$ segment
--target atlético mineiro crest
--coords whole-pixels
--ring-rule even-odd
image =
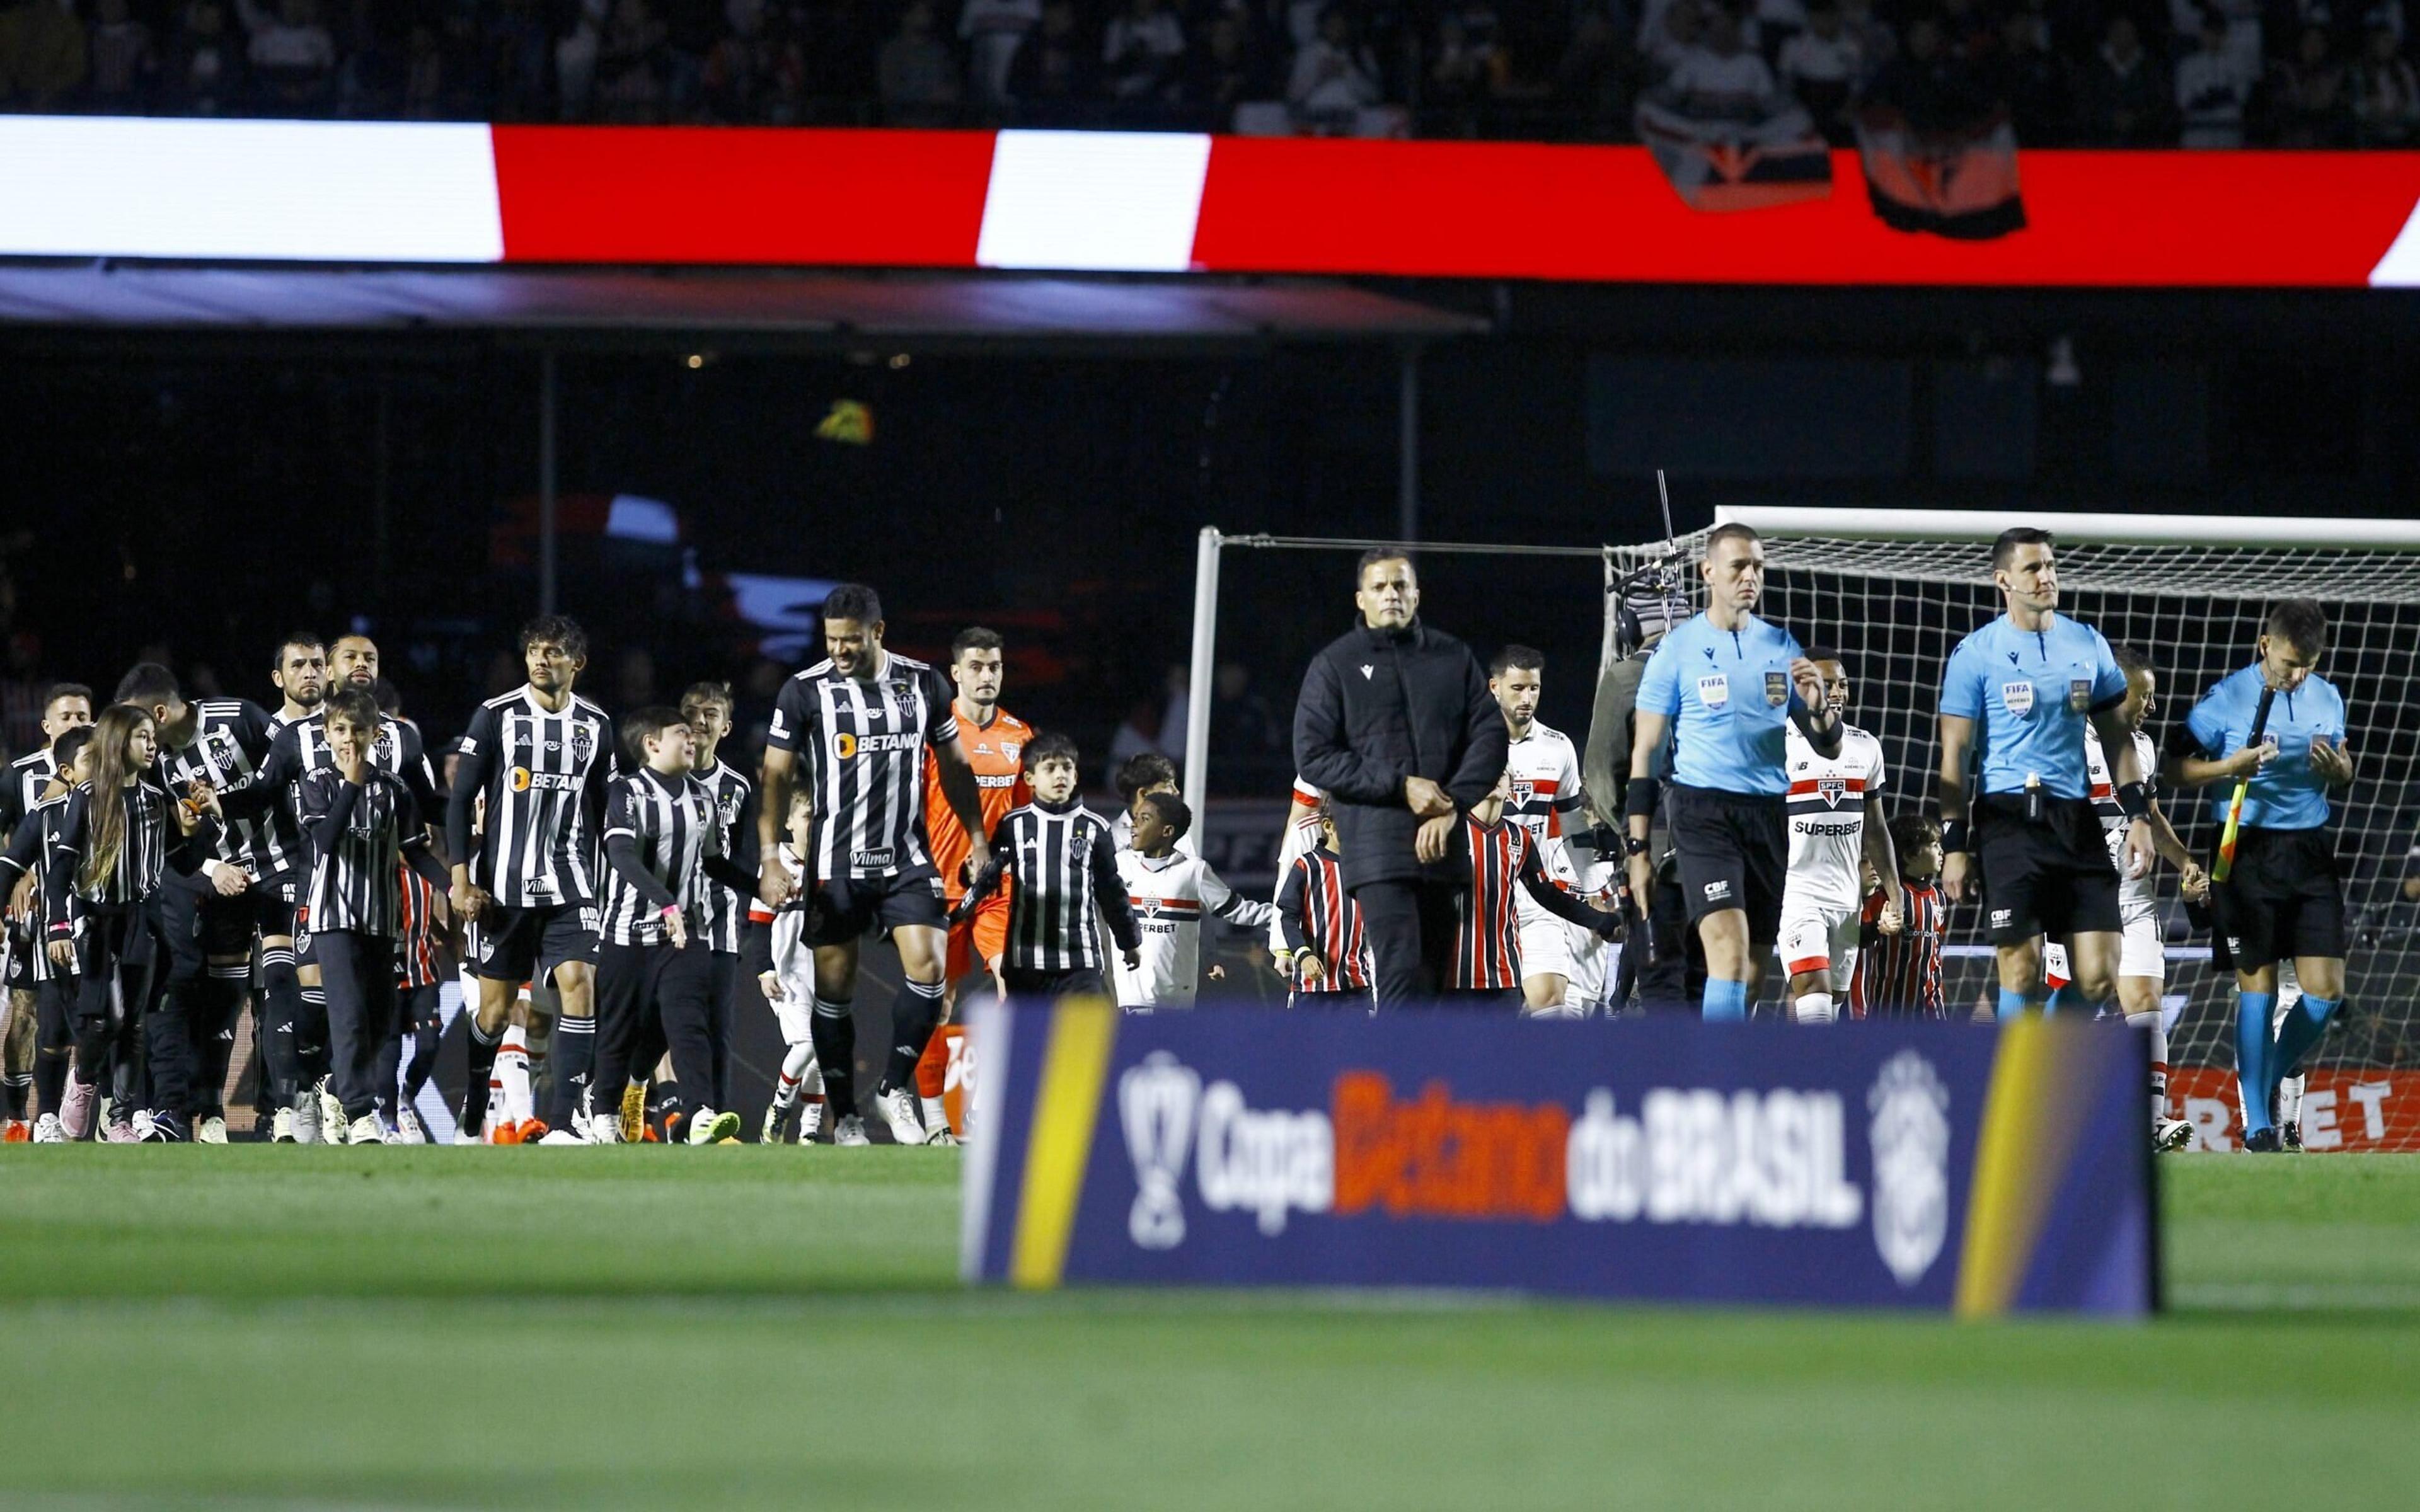
[[[1817,795],[1823,800],[1827,807],[1836,808],[1847,790],[1846,779],[1838,777],[1819,777],[1816,780]]]
[[[594,733],[584,724],[574,724],[570,733],[570,745],[575,763],[583,765],[589,762],[595,751]]]

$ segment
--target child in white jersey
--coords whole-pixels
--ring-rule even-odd
[[[1276,918],[1272,906],[1235,894],[1199,856],[1176,849],[1193,824],[1190,810],[1174,793],[1154,791],[1140,795],[1133,810],[1133,847],[1116,854],[1118,870],[1141,931],[1140,964],[1130,969],[1121,962],[1113,967],[1116,999],[1129,1011],[1192,1008],[1200,978],[1200,944],[1205,913],[1246,927],[1265,928]],[[1224,980],[1224,968],[1215,964],[1208,969],[1211,980]]]

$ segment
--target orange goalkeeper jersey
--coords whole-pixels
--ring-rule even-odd
[[[991,833],[1011,810],[1030,801],[1032,795],[1023,770],[1023,751],[1033,736],[1032,726],[1001,709],[988,726],[979,726],[961,716],[957,729],[976,779],[985,830]],[[964,894],[966,884],[961,872],[970,850],[970,840],[948,804],[939,781],[938,762],[928,759],[925,765],[925,820],[930,855],[944,883],[947,897],[954,902]]]

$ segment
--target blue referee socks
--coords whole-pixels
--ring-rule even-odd
[[[2073,983],[2070,982],[2054,989],[2049,995],[2044,1009],[2046,1015],[2077,1010],[2086,1007],[2080,993]]]
[[[1710,977],[1705,983],[1701,1000],[1702,1018],[1706,1022],[1743,1022],[1746,1019],[1747,997],[1747,983],[1721,980]]]
[[[2239,1087],[2243,1104],[2246,1135],[2273,1126],[2269,1101],[2276,1084],[2269,1070],[2273,1048],[2271,1026],[2275,1001],[2274,993],[2239,992],[2236,1031]]]
[[[2004,1022],[2023,1016],[2029,1007],[2026,994],[2003,987],[1998,989],[1995,1012],[1998,1020]]]
[[[2319,1039],[2338,1003],[2305,994],[2278,1027],[2266,1070],[2268,1089],[2273,1092],[2282,1079],[2294,1073],[2297,1063]]]

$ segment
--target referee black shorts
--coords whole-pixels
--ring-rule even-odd
[[[535,982],[550,977],[559,965],[571,963],[593,964],[597,960],[602,914],[596,903],[560,903],[514,907],[490,904],[468,928],[465,947],[473,974],[486,980]]]
[[[810,946],[833,946],[912,925],[947,929],[942,880],[930,865],[921,865],[876,876],[829,880],[817,883],[804,936]]]
[[[2101,819],[2088,799],[2044,797],[2040,820],[2028,819],[2023,795],[1986,795],[1975,809],[1974,845],[1982,878],[1987,937],[1995,946],[2017,945],[2045,933],[2055,940],[2078,933],[2120,932],[2119,880]]]
[[[2250,826],[2240,827],[2236,858],[2228,881],[2213,885],[2211,900],[2215,928],[2239,971],[2249,971],[2295,958],[2343,960],[2347,953],[2347,933],[2341,881],[2332,832],[2329,828],[2274,829]]]
[[[1726,908],[1745,910],[1752,943],[1770,944],[1776,939],[1788,862],[1786,798],[1780,795],[1744,795],[1668,783],[1669,818],[1681,885],[1692,925]]]

